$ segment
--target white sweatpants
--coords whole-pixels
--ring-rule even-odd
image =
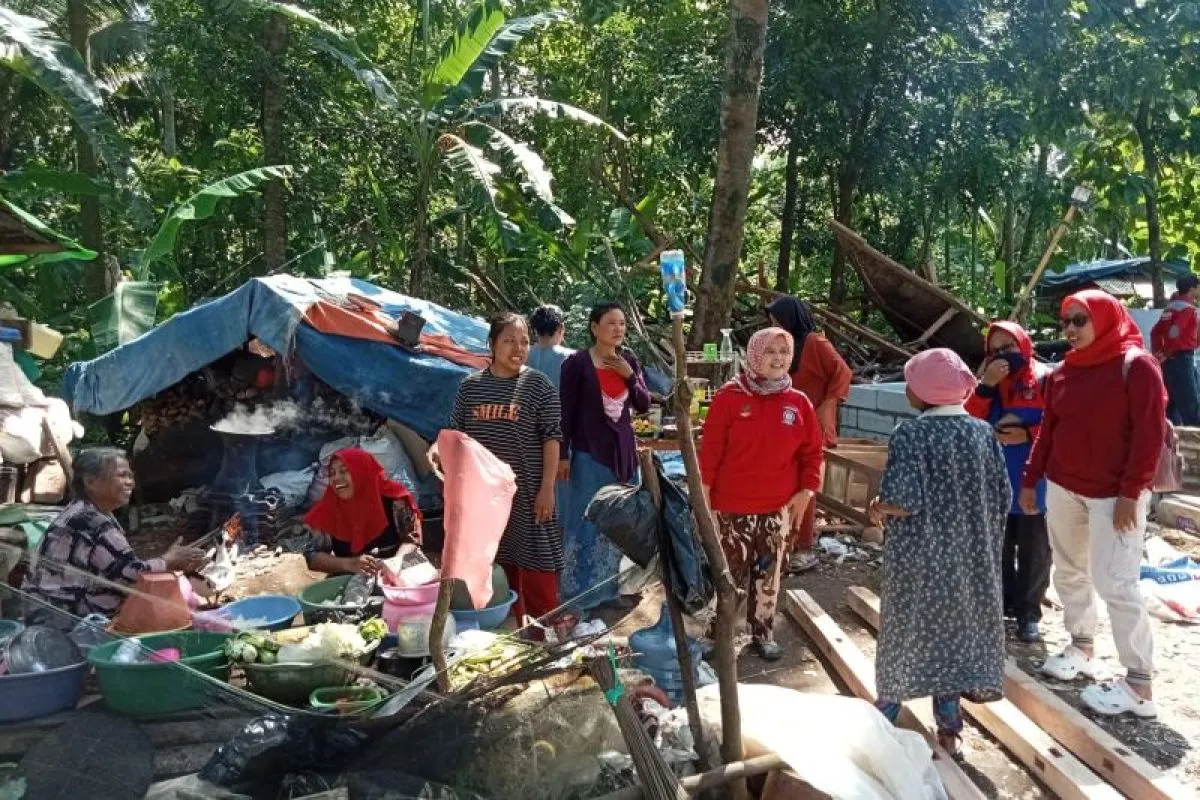
[[[1054,585],[1064,607],[1064,623],[1075,644],[1090,646],[1094,639],[1098,622],[1095,596],[1097,592],[1106,605],[1120,661],[1127,671],[1130,682],[1148,683],[1153,677],[1153,644],[1150,620],[1138,584],[1150,495],[1146,491],[1139,500],[1136,530],[1118,533],[1112,521],[1116,498],[1093,499],[1076,494],[1048,481],[1047,500],[1047,522],[1054,563]]]

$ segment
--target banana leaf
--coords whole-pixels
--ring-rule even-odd
[[[117,285],[113,292],[90,306],[87,313],[92,340],[97,356],[132,341],[153,328],[156,321],[160,283],[128,281]]]

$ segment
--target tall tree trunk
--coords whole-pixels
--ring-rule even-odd
[[[1013,300],[1018,277],[1016,273],[1015,212],[1015,195],[1010,191],[1006,191],[1004,197],[1004,210],[1002,222],[1000,259],[1004,265],[1004,283],[1003,290],[1005,299],[1008,303]]]
[[[1047,174],[1049,156],[1051,149],[1049,145],[1043,143],[1039,145],[1039,155],[1030,189],[1027,205],[1026,225],[1015,258],[1015,264],[1019,266],[1026,264],[1030,256],[1040,217],[1038,212],[1042,204],[1043,196],[1043,188]]]
[[[439,157],[435,142],[430,142],[425,152],[418,157],[418,169],[417,184],[413,222],[413,244],[408,284],[408,293],[415,297],[425,297],[430,245],[429,218],[429,210]]]
[[[86,247],[97,252],[99,256],[87,264],[85,271],[85,291],[88,300],[98,300],[109,292],[104,243],[104,231],[100,197],[85,196],[81,199],[80,222],[81,240]],[[87,0],[68,0],[67,12],[70,42],[90,71],[89,37],[90,33],[90,19]],[[75,132],[77,170],[93,178],[99,175],[99,167],[95,153],[85,133],[76,125]]]
[[[835,220],[848,227],[853,227],[854,202],[860,177],[860,173],[857,167],[844,163],[837,173]],[[847,294],[846,277],[846,254],[838,242],[835,246],[831,267],[830,306],[836,310],[844,306]]]
[[[284,58],[288,42],[288,19],[275,11],[267,15],[264,27],[264,47],[266,55],[262,89],[261,129],[265,164],[270,165],[286,164],[287,152],[283,121],[285,93]],[[264,185],[263,267],[267,274],[275,273],[283,268],[287,260],[287,220],[286,191],[282,180],[273,180]]]
[[[24,80],[11,71],[0,72],[0,171],[6,171],[11,168],[10,164],[14,147],[12,122],[17,112],[17,100],[20,84]]]
[[[767,0],[731,0],[729,37],[726,50],[725,73],[717,167],[703,265],[691,338],[693,347],[698,350],[704,342],[717,341],[720,329],[728,325],[735,299],[739,258],[743,242],[745,218],[755,145],[768,9]]]
[[[790,269],[793,243],[797,220],[798,166],[798,158],[800,146],[800,138],[797,130],[798,126],[793,125],[788,142],[785,171],[784,199],[781,216],[781,229],[775,290],[782,293],[788,293],[790,284]]]
[[[1144,170],[1143,192],[1145,201],[1151,278],[1153,283],[1153,303],[1155,308],[1163,308],[1166,302],[1162,271],[1162,252],[1161,229],[1157,205],[1158,176],[1160,172],[1158,155],[1153,139],[1152,123],[1150,117],[1151,111],[1148,99],[1143,98],[1138,109],[1135,125],[1143,154]]]
[[[164,78],[162,83],[161,106],[161,123],[162,133],[161,145],[163,154],[168,157],[174,157],[177,152],[175,108],[175,98],[173,86],[168,79]]]

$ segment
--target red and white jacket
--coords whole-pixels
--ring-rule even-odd
[[[1200,345],[1200,311],[1187,293],[1176,293],[1151,331],[1151,343],[1154,354],[1162,361],[1180,353],[1195,351]]]

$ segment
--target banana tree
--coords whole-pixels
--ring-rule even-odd
[[[485,76],[498,67],[523,39],[539,29],[569,19],[568,13],[558,9],[507,21],[498,0],[483,0],[473,5],[452,36],[442,45],[438,60],[424,75],[415,98],[409,98],[402,113],[411,154],[417,167],[414,227],[408,290],[419,297],[425,290],[430,254],[429,208],[443,168],[460,184],[478,193],[501,226],[510,225],[503,210],[497,178],[507,171],[519,175],[521,190],[550,211],[559,225],[569,225],[574,221],[554,203],[551,174],[534,148],[513,138],[494,123],[506,112],[522,111],[570,119],[603,128],[622,141],[625,135],[591,113],[570,105],[536,97],[506,97],[478,103]]]

